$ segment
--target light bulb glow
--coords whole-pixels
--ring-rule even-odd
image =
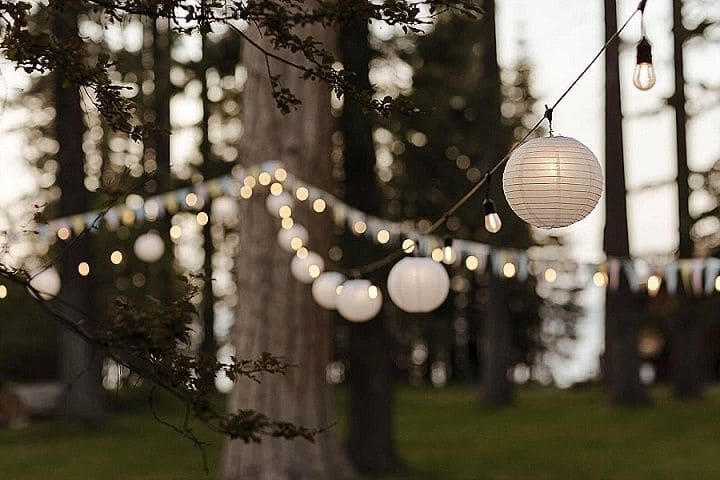
[[[388,230],[383,229],[377,232],[377,239],[378,243],[383,244],[385,244],[389,242],[390,238],[390,234]]]
[[[556,281],[557,277],[557,272],[552,268],[547,268],[549,269],[545,270],[544,275],[545,280],[549,283],[553,283]]]
[[[483,204],[483,208],[485,216],[484,222],[486,230],[491,233],[495,233],[499,232],[502,226],[502,222],[500,217],[497,212],[495,204],[490,198],[484,200]]]
[[[653,65],[652,63],[638,63],[635,68],[633,78],[633,83],[635,87],[642,91],[646,91],[652,88],[656,82],[656,77]]]
[[[309,195],[309,190],[305,187],[300,187],[296,190],[295,194],[296,198],[300,201],[304,201],[308,199]]]
[[[454,256],[454,251],[452,247],[448,245],[443,248],[443,257],[442,261],[446,264],[450,264],[454,263],[455,255]]]
[[[86,262],[81,262],[78,266],[78,273],[82,276],[88,276],[90,273],[90,267],[88,263]]]
[[[643,37],[637,46],[636,65],[633,77],[633,85],[640,90],[645,91],[650,89],[656,84],[656,77],[652,59],[652,47],[646,37]]]
[[[647,281],[647,288],[649,296],[655,296],[659,292],[661,284],[661,278],[657,275],[651,275]]]
[[[123,253],[118,250],[116,250],[111,253],[110,258],[111,262],[115,265],[119,265],[123,260]]]
[[[607,277],[605,273],[601,272],[597,272],[593,274],[593,282],[595,286],[600,287],[605,286],[607,282]]]
[[[406,253],[412,253],[415,249],[415,242],[411,239],[405,239],[402,243],[402,250]]]
[[[507,278],[511,278],[515,276],[516,272],[516,268],[514,264],[510,262],[504,264],[502,271],[503,271],[503,275]]]
[[[473,271],[477,270],[479,266],[479,262],[478,258],[473,255],[469,255],[465,260],[465,265],[468,270]]]

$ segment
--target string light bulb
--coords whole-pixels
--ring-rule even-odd
[[[484,222],[486,230],[491,233],[495,233],[499,232],[502,227],[502,222],[500,217],[497,212],[495,204],[493,200],[486,198],[483,202],[483,208],[485,217]]]
[[[447,265],[450,265],[454,263],[456,259],[456,255],[452,245],[453,241],[452,237],[446,236],[444,239],[444,245],[442,251],[442,262]]]
[[[642,91],[650,90],[656,84],[656,77],[652,59],[652,46],[644,35],[637,46],[636,65],[633,77],[633,83],[636,88]]]

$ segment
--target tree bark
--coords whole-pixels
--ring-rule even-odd
[[[514,385],[509,376],[509,370],[512,358],[512,320],[508,308],[508,287],[500,277],[501,272],[491,272],[488,276],[488,303],[483,326],[481,350],[482,354],[482,400],[492,405],[506,405],[512,403],[514,396]]]
[[[671,353],[675,396],[681,399],[699,399],[703,395],[705,376],[704,351],[702,347],[703,323],[698,314],[698,301],[693,298],[692,292],[688,292],[681,282],[678,295],[681,300],[681,307],[678,312],[674,327]],[[683,258],[690,258],[695,251],[690,233],[692,221],[689,211],[689,197],[690,193],[688,179],[687,122],[683,47],[685,32],[682,20],[682,0],[673,0],[673,37],[674,59],[674,81],[675,91],[670,101],[675,110],[677,178],[679,233],[678,257]]]
[[[370,322],[349,324],[349,402],[347,450],[350,460],[357,469],[363,471],[380,472],[392,470],[398,463],[394,435],[392,374],[393,370],[392,341],[387,315],[383,311]],[[346,97],[341,122],[344,139],[345,200],[351,205],[363,208],[368,214],[381,215],[381,200],[383,196],[377,183],[375,172],[375,150],[372,135],[372,117],[370,113],[364,112],[359,104]],[[368,44],[368,25],[366,19],[359,19],[342,28],[340,36],[342,57],[345,68],[356,73],[359,88],[371,89],[368,77],[372,52]],[[383,251],[374,248],[368,249],[367,240],[358,240],[348,233],[343,240],[344,260],[352,266],[360,264],[368,259],[368,254],[372,252],[382,257]]]
[[[201,350],[204,354],[212,356],[216,354],[217,346],[214,329],[215,323],[215,297],[213,291],[213,270],[212,257],[215,251],[212,235],[212,198],[208,196],[203,210],[208,216],[208,223],[203,228],[203,246],[204,256],[202,302],[202,313],[201,317],[203,329],[203,334],[201,346]],[[209,133],[210,104],[207,94],[207,80],[206,76],[208,51],[208,42],[206,35],[202,35],[202,62],[199,69],[198,74],[202,83],[202,107],[203,111],[201,127],[202,133],[200,148],[203,164],[203,176],[207,179],[210,174],[211,148]],[[212,379],[207,379],[209,384],[212,384]]]
[[[640,300],[631,291],[625,275],[621,272],[617,291],[606,288],[605,317],[605,348],[604,371],[611,398],[615,403],[641,403],[647,401],[647,394],[639,378],[640,359],[638,349],[638,315],[641,308]],[[606,211],[604,243],[607,256],[629,257],[629,244],[623,144],[623,120],[621,103],[618,56],[619,52],[618,42],[613,42],[606,51],[605,64],[605,153]],[[605,0],[605,33],[607,38],[617,30],[616,0]]]
[[[258,186],[250,200],[241,202],[241,251],[236,262],[239,301],[233,335],[238,357],[251,358],[265,351],[284,357],[288,363],[297,366],[284,375],[265,376],[259,384],[249,381],[238,381],[227,404],[230,410],[254,408],[276,419],[282,419],[309,427],[330,427],[333,423],[333,401],[330,388],[325,381],[325,368],[331,357],[330,314],[313,303],[309,286],[298,283],[288,274],[291,255],[281,250],[274,241],[279,225],[264,209],[266,190]],[[245,132],[241,143],[241,157],[246,166],[269,160],[281,160],[294,175],[327,189],[331,182],[330,144],[332,129],[328,88],[324,84],[299,78],[301,73],[275,60],[268,59],[272,75],[281,75],[283,81],[303,102],[299,110],[285,116],[280,113],[272,97],[265,56],[246,41],[242,54],[249,77],[244,87],[243,114]],[[225,480],[253,479],[262,480],[341,480],[350,476],[351,472],[337,440],[333,427],[317,436],[315,444],[299,439],[292,441],[266,437],[260,444],[246,444],[239,441],[228,441],[225,446],[221,467],[221,478]],[[309,213],[305,205],[297,205],[293,211],[295,220],[306,226],[311,234],[310,248],[324,256],[329,248],[330,216]],[[305,32],[326,45],[334,46],[336,33],[329,29],[313,28]],[[261,41],[256,33],[252,33],[256,41]]]
[[[488,302],[482,325],[481,351],[482,355],[482,385],[481,398],[487,403],[496,405],[512,403],[514,396],[514,386],[508,374],[512,358],[513,341],[512,334],[512,321],[508,306],[508,284],[500,278],[501,272],[492,272],[488,277]],[[490,84],[500,86],[501,82],[497,56],[497,45],[495,15],[495,0],[483,1],[485,16],[483,20],[486,24],[482,28],[487,28],[482,54],[480,59],[483,78]],[[502,155],[505,145],[500,135],[496,133],[489,135],[487,142],[487,152],[484,162],[493,162]],[[500,104],[502,96],[499,90],[497,95],[493,96],[489,104],[476,107],[482,110],[488,110],[488,121],[492,121],[497,125],[501,124]],[[502,183],[496,178],[496,186]]]
[[[54,74],[53,79],[56,116],[55,131],[59,149],[56,157],[59,165],[58,184],[62,193],[59,204],[61,217],[76,214],[89,210],[89,194],[84,184],[84,155],[82,149],[84,126],[79,90],[75,87],[63,87],[64,79],[61,74]],[[61,377],[67,388],[60,405],[60,414],[69,420],[94,423],[100,421],[103,415],[101,376],[101,358],[89,344],[69,330],[63,330],[61,336]],[[82,277],[78,271],[78,264],[84,261],[91,262],[91,237],[85,236],[68,240],[62,248],[66,248],[62,261],[62,286],[60,298],[86,314],[88,322],[93,320],[94,291],[91,277]],[[54,35],[60,39],[77,36],[77,13],[69,9],[55,17]]]

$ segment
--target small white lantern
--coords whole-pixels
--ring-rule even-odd
[[[450,280],[446,270],[441,264],[428,257],[405,257],[395,264],[389,273],[387,285],[389,295],[393,302],[401,309],[409,313],[429,312],[436,309],[444,302],[448,295],[450,286]]]
[[[324,272],[312,283],[312,296],[319,305],[328,310],[335,310],[337,306],[338,287],[345,282],[346,278],[344,275],[338,272]]]
[[[288,252],[295,252],[307,244],[309,236],[307,229],[301,225],[295,223],[290,229],[281,229],[278,233],[278,243],[282,249]]]
[[[266,199],[266,208],[269,213],[273,216],[277,218],[282,218],[281,211],[284,207],[291,209],[294,203],[293,198],[288,192],[283,192],[278,195],[269,194]]]
[[[375,317],[381,309],[382,305],[382,295],[378,287],[372,285],[370,281],[362,279],[350,280],[341,285],[337,298],[337,309],[341,316],[352,322],[365,322]]]
[[[307,284],[311,283],[324,271],[324,261],[317,253],[309,251],[305,251],[303,255],[297,254],[292,258],[291,265],[291,272],[297,281]]]
[[[163,240],[160,235],[153,231],[151,231],[137,237],[133,247],[136,257],[145,263],[154,263],[161,259],[165,251],[165,245]]]
[[[547,229],[567,226],[577,222],[584,218],[596,207],[603,190],[603,173],[595,156],[586,146],[571,137],[551,136],[531,140],[518,147],[514,152],[508,162],[503,175],[503,189],[509,205],[522,220],[538,228]]]
[[[61,289],[61,279],[56,269],[52,268],[48,268],[32,275],[29,285],[38,292],[38,295],[44,300],[48,300],[58,295]]]

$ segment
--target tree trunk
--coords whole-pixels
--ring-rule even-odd
[[[640,301],[631,291],[625,276],[620,272],[621,277],[617,290],[606,288],[605,323],[605,350],[604,369],[607,384],[612,400],[617,403],[641,403],[647,401],[647,394],[640,381],[639,374],[640,359],[638,351],[638,315],[641,308]],[[623,143],[622,116],[618,59],[619,46],[617,42],[613,42],[606,51],[605,64],[606,73],[605,84],[606,89],[605,104],[605,151],[606,213],[604,239],[605,250],[608,256],[629,257],[629,247]],[[606,38],[613,34],[617,28],[616,0],[605,0],[605,30]]]
[[[687,133],[687,122],[684,67],[684,54],[683,47],[685,32],[682,20],[682,0],[673,0],[674,81],[675,92],[670,101],[675,110],[677,179],[679,232],[678,257],[683,258],[692,257],[694,248],[690,233],[692,221],[689,211],[689,199]],[[680,281],[679,297],[682,303],[674,327],[671,353],[675,395],[681,399],[697,399],[702,397],[704,386],[704,351],[702,347],[703,323],[698,315],[697,300],[693,298],[692,292],[688,292]]]
[[[204,211],[208,216],[209,221],[203,228],[203,247],[204,255],[202,304],[202,319],[203,333],[201,350],[205,355],[214,356],[217,350],[217,344],[214,331],[215,319],[214,307],[215,299],[212,280],[213,272],[212,257],[215,251],[212,235],[212,200],[209,195],[204,206]],[[203,113],[201,126],[202,134],[200,149],[203,164],[203,175],[206,180],[210,174],[211,148],[209,133],[210,104],[207,94],[207,82],[206,73],[207,69],[208,41],[205,34],[202,38],[202,60],[198,73],[202,86],[202,105]],[[208,379],[208,383],[212,385],[212,379]]]
[[[53,77],[56,117],[55,132],[59,147],[57,158],[60,168],[58,183],[62,193],[60,200],[60,215],[67,216],[87,211],[89,207],[89,194],[84,184],[84,156],[82,148],[84,127],[79,91],[76,87],[63,87],[64,77],[56,73]],[[63,330],[61,337],[61,376],[67,388],[60,405],[61,415],[73,421],[98,422],[102,416],[101,358],[88,343],[69,330]],[[62,259],[62,287],[60,298],[85,313],[88,322],[93,320],[93,298],[92,277],[81,277],[78,271],[78,263],[85,261],[91,263],[91,238],[87,235],[81,238],[70,239],[62,248],[67,248]],[[55,17],[54,34],[60,39],[77,36],[77,14],[69,9]]]
[[[398,463],[394,439],[392,374],[393,370],[392,341],[387,315],[383,311],[370,322],[349,324],[349,402],[347,451],[353,465],[361,471],[382,472],[395,468]],[[350,205],[363,208],[368,214],[381,215],[381,200],[383,196],[377,184],[375,173],[375,151],[372,136],[372,117],[370,113],[364,112],[359,104],[351,99],[346,98],[341,123],[344,139],[345,199]],[[359,87],[365,89],[371,89],[368,77],[372,53],[368,44],[368,25],[366,19],[359,19],[342,29],[340,37],[344,67],[356,73]],[[376,253],[379,258],[385,252],[376,248],[368,248],[367,240],[353,238],[353,234],[347,233],[343,241],[344,254],[343,259],[350,267],[367,261],[369,254]]]
[[[265,351],[284,357],[287,362],[297,366],[284,375],[265,376],[259,384],[242,380],[237,383],[229,399],[229,410],[255,408],[275,419],[282,419],[309,427],[330,427],[327,431],[318,435],[314,444],[301,439],[291,441],[265,437],[260,444],[246,444],[238,440],[226,442],[221,468],[221,478],[225,480],[253,479],[260,480],[342,480],[351,474],[333,429],[333,399],[324,375],[331,351],[330,314],[313,303],[309,286],[298,283],[288,274],[291,255],[281,250],[275,241],[279,225],[265,210],[266,189],[258,186],[250,200],[241,202],[241,250],[236,263],[239,301],[233,335],[238,358],[252,358]],[[330,158],[332,125],[327,85],[301,79],[298,71],[270,58],[269,65],[273,75],[281,75],[283,83],[303,101],[299,110],[285,116],[280,113],[272,97],[265,56],[246,41],[242,54],[248,75],[243,103],[244,134],[241,147],[241,157],[247,166],[267,160],[281,160],[291,173],[322,188],[329,188],[332,179]],[[299,204],[293,211],[295,220],[306,226],[311,234],[310,248],[324,256],[329,248],[330,216],[308,213],[307,205]],[[306,32],[326,45],[334,45],[336,33],[329,29],[314,28]],[[252,32],[256,41],[260,41],[256,33]]]
[[[513,341],[512,336],[512,322],[508,306],[508,285],[500,278],[501,272],[493,272],[488,275],[488,302],[483,323],[481,344],[482,360],[482,386],[481,399],[490,404],[509,404],[514,400],[514,386],[508,375],[512,356]],[[495,0],[483,1],[485,27],[487,31],[480,60],[483,78],[490,84],[500,86],[501,82],[497,56],[497,46],[495,16]],[[485,157],[485,168],[491,168],[486,162],[493,162],[502,155],[506,146],[498,134],[490,134],[487,141],[488,148]],[[501,93],[492,97],[492,103],[476,107],[488,111],[496,125],[501,125],[501,115],[500,111]],[[501,183],[498,177],[494,183],[496,187]]]
[[[488,277],[488,300],[485,318],[483,325],[481,350],[482,354],[482,399],[492,405],[505,405],[511,403],[514,397],[514,386],[509,377],[512,355],[512,322],[508,307],[508,287],[500,277],[501,272],[489,272]]]

